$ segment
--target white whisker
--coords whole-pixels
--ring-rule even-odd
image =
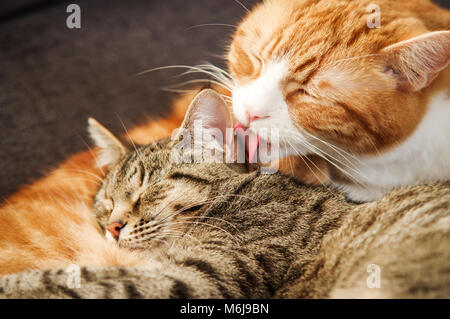
[[[119,120],[125,132],[128,137],[128,138],[132,144],[134,148],[134,149],[140,158],[141,157],[141,153],[138,150],[135,144],[131,138],[128,131],[120,117],[116,112],[115,114]]]
[[[363,187],[367,187],[365,185],[361,183],[357,177],[348,171],[341,167],[331,160],[332,159],[336,160],[339,163],[344,165],[349,169],[353,170],[357,175],[361,175],[364,177],[361,172],[349,166],[335,158],[331,156],[322,150],[311,144],[310,143],[303,140],[302,145],[309,149],[311,152],[319,156],[335,167],[344,174],[353,180],[354,182]],[[294,147],[293,149],[295,151],[296,151]]]
[[[173,89],[171,88],[177,89],[177,88],[191,84],[198,83],[212,83],[217,85],[225,89],[230,90],[231,90],[229,87],[222,83],[214,80],[208,79],[193,79],[195,80],[190,80],[173,85],[168,86],[169,89]]]
[[[306,157],[299,155],[297,151],[293,148],[291,144],[287,141],[288,142],[290,147],[292,148],[295,153],[296,151],[298,155],[302,160],[308,168],[314,175],[317,179],[319,181],[321,180],[314,171],[308,164],[305,160],[306,158],[318,171],[325,176],[327,175],[311,160],[307,157]],[[321,185],[324,185],[328,190],[328,186],[324,184],[321,181]]]
[[[81,139],[83,143],[84,143],[94,159],[95,163],[96,161],[96,166],[98,167],[101,172],[104,178],[106,176],[105,173],[102,168],[99,164],[97,158],[93,152],[91,148],[81,135],[78,134],[78,135]]]
[[[341,157],[347,161],[349,163],[345,163],[341,160],[330,154],[322,149],[303,139],[299,142],[303,145],[308,147],[313,153],[318,155],[334,165],[338,163],[343,165],[345,167],[351,170],[358,175],[360,175],[367,180],[370,180],[365,176],[364,176],[362,172],[358,169],[356,165],[342,154],[340,153]],[[290,136],[294,138],[296,137],[300,138],[302,137],[298,132],[292,131],[291,133],[290,131]],[[337,162],[337,163],[331,162],[331,160],[333,160]],[[315,137],[312,134],[311,137]],[[349,156],[353,156],[350,153]]]
[[[211,227],[221,231],[225,233],[232,238],[232,239],[237,240],[236,236],[235,236],[229,232],[222,228],[218,226],[213,225],[208,223],[196,221],[194,222],[185,221],[181,222],[175,222],[171,223],[172,225],[177,224],[187,224],[202,225]]]
[[[365,163],[364,163],[358,158],[354,155],[331,143],[323,140],[318,137],[317,137],[310,133],[305,131],[301,132],[304,133],[309,137],[313,138],[318,141],[328,146],[337,152],[343,157],[345,158],[345,156],[343,154],[350,156],[352,159],[356,160],[359,164],[366,165]],[[349,162],[350,163],[352,162],[347,159]]]
[[[230,222],[226,221],[225,219],[221,218],[206,216],[185,216],[187,217],[182,217],[182,219],[208,219],[220,221],[225,223],[229,225],[235,229],[235,230],[239,231],[239,230],[235,225]]]
[[[183,30],[186,31],[197,28],[201,27],[210,26],[220,26],[231,27],[236,29],[237,27],[235,25],[222,23],[207,23],[203,24],[199,24],[191,26]]]
[[[234,0],[234,1],[247,11],[249,14],[250,12],[250,10],[239,0]]]
[[[98,176],[88,171],[80,169],[64,169],[60,168],[59,170],[73,172],[85,174],[93,177],[102,183],[103,183],[103,180]]]

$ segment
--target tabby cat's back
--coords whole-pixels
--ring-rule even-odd
[[[354,298],[449,298],[450,291],[450,183],[441,183],[408,187],[393,191],[378,201],[357,206],[349,210],[339,227],[325,236],[319,253],[310,264],[301,268],[292,267],[298,271],[298,277],[278,292],[278,297],[299,298],[309,297]],[[379,287],[369,283],[371,276],[379,276]]]

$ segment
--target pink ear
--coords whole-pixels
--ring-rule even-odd
[[[224,132],[225,132],[226,128],[233,128],[233,122],[229,108],[219,93],[211,89],[204,89],[194,98],[188,111],[183,124],[187,128],[193,125],[196,120],[201,120],[202,122],[203,128],[217,128]]]
[[[195,133],[195,129],[215,129],[221,132],[223,139],[221,142],[232,142],[233,126],[233,120],[228,106],[219,93],[211,89],[204,89],[194,98],[187,112],[179,132],[182,136],[183,129],[190,132],[191,136],[198,137]],[[176,140],[180,137],[178,134],[175,138]],[[196,127],[199,123],[202,127]]]
[[[448,65],[450,58],[450,31],[436,31],[415,37],[411,39],[394,44],[382,50],[394,71],[400,76],[399,89],[407,91],[417,91],[427,87],[444,68]]]

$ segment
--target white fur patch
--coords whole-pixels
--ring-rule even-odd
[[[415,131],[407,140],[390,151],[377,156],[363,157],[358,158],[361,162],[355,163],[357,169],[360,173],[352,172],[365,186],[351,185],[343,185],[337,184],[351,199],[361,201],[368,201],[377,199],[393,188],[410,185],[415,185],[426,182],[450,180],[450,100],[446,92],[441,92],[432,98],[425,116]]]
[[[303,154],[307,153],[303,143],[306,139],[297,129],[294,125],[290,117],[288,110],[288,106],[284,98],[281,85],[281,81],[285,79],[288,73],[288,63],[284,61],[267,63],[260,76],[250,83],[244,86],[239,86],[233,90],[233,112],[238,121],[252,130],[259,135],[258,130],[265,129],[269,131],[272,129],[278,129],[280,140],[280,153],[285,156],[298,153]],[[251,116],[256,116],[262,118],[250,123],[246,112]]]

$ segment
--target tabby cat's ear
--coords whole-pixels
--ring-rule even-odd
[[[386,59],[399,79],[399,89],[406,91],[418,91],[428,86],[448,64],[450,59],[450,31],[436,31],[415,37],[411,39],[394,44],[383,49],[382,54]]]
[[[222,133],[223,142],[230,141],[230,137],[226,135],[232,134],[233,120],[229,108],[223,98],[215,91],[211,89],[204,89],[197,94],[191,103],[185,117],[178,135],[174,136],[177,140],[185,129],[190,132],[190,136],[194,136],[195,130],[212,129],[218,130]]]
[[[97,121],[93,118],[88,118],[88,131],[91,137],[94,142],[100,149],[100,154],[98,158],[97,157],[97,162],[100,167],[108,166],[109,167],[118,161],[121,156],[125,154],[128,150],[124,144],[107,129],[103,126]]]

